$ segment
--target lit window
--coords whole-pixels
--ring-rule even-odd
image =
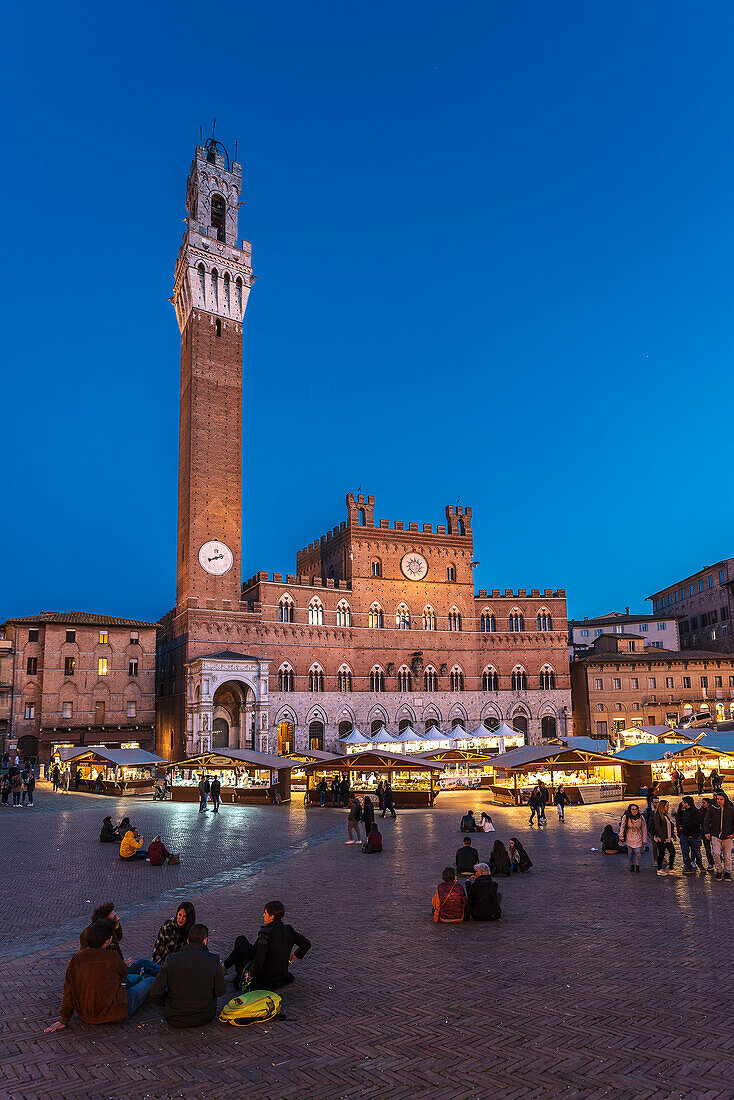
[[[109,636],[107,631],[99,631],[99,644],[109,644]]]
[[[25,706],[25,710],[24,714],[26,719],[33,719],[35,716],[35,703],[27,703]]]
[[[336,618],[336,623],[338,627],[351,627],[351,610],[349,604],[343,600],[337,605]]]
[[[69,676],[73,676],[75,671],[75,659],[72,655],[72,657],[65,657],[64,662],[64,675],[68,677]]]
[[[318,598],[313,598],[309,605],[309,625],[323,625],[323,606]]]
[[[324,675],[319,666],[314,665],[309,672],[309,690],[312,692],[324,692]]]
[[[338,677],[338,690],[342,693],[348,693],[352,691],[352,674],[351,670],[348,666],[344,665],[338,670],[337,679]]]
[[[108,659],[105,657],[98,659],[98,675],[102,676],[106,676],[108,673]]]
[[[369,610],[368,619],[369,628],[374,629],[383,629],[383,612],[381,607],[374,603]]]
[[[406,604],[402,603],[397,608],[395,619],[396,625],[398,629],[406,630],[410,629],[410,613]]]
[[[595,689],[600,691],[603,690],[603,679],[599,678],[595,678]]]

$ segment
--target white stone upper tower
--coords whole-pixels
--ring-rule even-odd
[[[187,227],[176,263],[173,301],[180,330],[183,334],[191,310],[195,308],[222,318],[242,322],[254,276],[251,264],[251,243],[243,240],[238,247],[238,216],[242,183],[242,166],[235,161],[231,163],[226,149],[212,137],[202,146],[197,146],[187,182]]]

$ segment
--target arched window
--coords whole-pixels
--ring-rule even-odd
[[[540,670],[540,688],[544,690],[551,690],[555,689],[555,674],[551,667],[546,665]]]
[[[385,680],[383,671],[377,666],[370,672],[370,690],[373,692],[384,692],[385,688]]]
[[[382,569],[381,560],[377,558],[371,560],[371,575],[374,577],[382,577]]]
[[[464,690],[464,675],[459,666],[455,666],[451,671],[450,676],[450,686],[451,690],[456,692]]]
[[[402,666],[398,673],[398,690],[402,692],[412,692],[412,676],[410,671],[407,666]]]
[[[427,732],[434,728],[438,730],[440,729],[439,722],[436,717],[429,717],[425,722],[424,727],[426,732]]]
[[[311,668],[309,672],[309,688],[310,692],[324,692],[324,675],[322,670],[319,665],[315,664]]]
[[[324,742],[324,723],[319,720],[315,720],[309,723],[309,747],[313,750],[323,750]]]
[[[449,612],[448,617],[448,628],[452,631],[461,631],[462,628],[461,615],[458,609],[454,605]]]
[[[352,732],[353,724],[350,720],[344,720],[339,723],[338,730],[339,740],[343,740],[345,738]]]
[[[212,300],[215,310],[218,309],[218,271],[214,268],[211,273]]]
[[[309,625],[323,625],[323,606],[318,597],[314,597],[310,602],[309,607]]]
[[[485,608],[480,617],[480,632],[496,632],[496,619],[494,613]]]
[[[224,199],[219,195],[212,195],[211,206],[211,225],[217,230],[217,241],[225,242],[225,225],[226,207]]]
[[[488,731],[493,731],[498,729],[500,723],[498,718],[494,716],[489,716],[485,718],[483,724]]]
[[[557,734],[557,727],[556,718],[550,715],[546,715],[541,720],[541,733],[543,740],[551,740],[555,738]]]
[[[237,315],[240,319],[242,315],[243,297],[243,286],[241,278],[238,277],[235,284],[236,288],[235,295],[236,293],[236,301]]]
[[[338,627],[351,627],[351,611],[350,606],[346,600],[341,600],[337,606],[336,615],[336,623]]]
[[[518,608],[514,608],[509,615],[509,628],[510,632],[524,632],[525,628],[524,617]]]
[[[201,300],[204,307],[206,307],[205,269],[203,263],[198,265],[199,281],[199,288]]]
[[[511,687],[513,691],[523,691],[527,690],[527,676],[526,671],[519,665],[513,669],[511,679]]]
[[[429,665],[424,672],[424,679],[425,691],[434,692],[438,691],[438,674],[434,667]]]
[[[537,631],[551,631],[553,630],[551,613],[545,608],[541,608],[537,615]]]
[[[370,608],[368,616],[368,624],[371,629],[383,629],[383,611],[379,604],[374,603]]]
[[[224,292],[224,298],[225,310],[229,315],[230,311],[230,278],[229,273],[225,272],[223,280]]]
[[[289,595],[285,594],[280,599],[278,607],[278,621],[290,623],[294,622],[294,606],[293,601]]]
[[[451,722],[452,731],[458,729],[465,730],[464,719],[459,717],[455,717]]]
[[[397,628],[400,629],[406,630],[410,629],[410,611],[405,603],[401,603],[398,607],[396,613],[395,620]]]
[[[485,669],[483,673],[483,690],[486,692],[491,691],[495,692],[499,691],[499,677],[497,671],[491,666]]]
[[[352,672],[348,665],[345,664],[340,667],[337,674],[338,684],[338,691],[342,693],[348,693],[352,691]]]
[[[433,608],[430,605],[424,608],[422,615],[423,621],[423,630],[436,631],[436,616]]]
[[[295,689],[295,675],[293,670],[287,662],[280,667],[278,674],[278,687],[280,692],[293,692]]]

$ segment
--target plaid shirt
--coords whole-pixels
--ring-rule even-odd
[[[174,918],[165,922],[160,929],[155,942],[153,953],[153,961],[159,964],[163,963],[169,954],[179,951],[182,944],[182,939],[177,927]]]

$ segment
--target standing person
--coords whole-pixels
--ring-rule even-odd
[[[374,806],[370,797],[365,795],[364,804],[362,810],[362,819],[364,826],[366,838],[369,838],[371,827],[375,820]]]
[[[646,808],[643,815],[647,829],[649,842],[651,846],[653,862],[656,863],[657,859],[657,843],[654,835],[653,824],[654,815],[657,809],[659,803],[659,799],[657,795],[653,795]]]
[[[672,840],[675,835],[675,825],[669,813],[669,802],[665,799],[660,799],[656,810],[653,816],[653,833],[656,841],[657,851],[657,875],[666,875],[673,870],[675,859],[675,848]],[[662,868],[666,852],[669,860],[667,869]]]
[[[381,813],[384,809],[384,782],[380,780],[377,787],[378,808]]]
[[[7,773],[4,773],[0,781],[0,803],[3,805],[7,805],[9,796],[11,792],[11,782]]]
[[[703,792],[705,781],[705,776],[700,764],[700,762],[695,773],[695,777],[697,788],[697,792],[700,798]]]
[[[340,806],[347,807],[350,801],[350,783],[348,774],[345,774],[341,780],[340,789]]]
[[[339,805],[340,785],[340,781],[338,775],[333,777],[331,784],[331,803],[332,807]]]
[[[705,833],[703,823],[711,802],[707,797],[703,797],[699,808],[702,824],[702,843],[707,859],[707,873],[714,873],[715,869],[711,840]]]
[[[676,794],[680,793],[678,788],[679,782],[679,772],[674,766],[671,770],[671,780],[673,784],[673,793]]]
[[[531,812],[529,824],[533,826],[534,820],[537,816],[537,823],[539,827],[542,825],[542,806],[540,789],[536,786],[532,791],[529,800],[529,804]]]
[[[717,881],[731,881],[732,875],[732,843],[734,839],[734,808],[721,789],[716,789],[714,799],[707,811],[703,826],[705,835],[710,839],[713,855]]]
[[[386,781],[384,788],[384,805],[381,817],[385,818],[385,813],[389,811],[394,820],[396,817],[396,813],[394,808],[392,787],[389,781]]]
[[[52,774],[53,792],[58,791],[60,786],[60,777],[61,779],[60,769],[58,763],[55,763],[52,770]]]
[[[168,956],[162,965],[151,986],[150,997],[152,1002],[163,1007],[165,1021],[172,1027],[179,1028],[203,1026],[215,1017],[217,1012],[217,998],[225,993],[226,988],[223,968],[218,955],[208,951],[208,928],[202,924],[194,924],[189,930],[187,940],[179,952]]]
[[[630,858],[630,873],[640,873],[641,857],[648,839],[648,834],[645,821],[640,813],[638,804],[634,803],[629,805],[627,809],[622,816],[619,829],[619,841],[627,846]]]
[[[709,779],[710,777],[713,792],[721,788],[721,777],[717,771],[716,767],[713,767],[710,773]]]
[[[34,804],[35,776],[31,767],[26,774],[25,784],[23,796],[25,798],[27,793],[28,805],[32,808]]]
[[[328,787],[325,778],[322,778],[318,786],[318,789],[320,801],[320,806],[324,808],[328,791]]]
[[[23,784],[19,771],[16,770],[13,775],[11,782],[11,787],[13,799],[13,808],[17,807],[20,808],[20,802]]]
[[[541,818],[542,824],[546,824],[546,806],[549,800],[549,796],[548,791],[543,781],[539,779],[538,785],[540,795],[541,813]]]
[[[650,785],[647,789],[647,793],[646,798],[648,809],[652,804],[653,800],[657,800],[658,798],[657,794],[655,793],[655,789],[658,785],[657,781],[653,780]]]
[[[210,791],[209,783],[204,774],[203,773],[198,785],[200,801],[199,812],[207,812],[207,803]]]
[[[75,791],[79,791],[80,780],[81,779],[79,766],[75,766],[73,776],[73,783]]]
[[[349,805],[348,824],[348,835],[349,839],[345,843],[349,844],[360,843],[359,821],[361,820],[361,804],[355,795]],[[351,839],[354,832],[356,835],[356,839]]]
[[[210,791],[213,804],[213,812],[217,814],[221,800],[221,783],[217,776],[215,776],[211,783]]]
[[[698,867],[700,873],[705,875],[701,855],[702,821],[700,810],[697,809],[691,796],[684,796],[676,814],[676,821],[683,862],[683,874],[695,874],[694,862]]]
[[[563,821],[565,820],[564,807],[570,803],[570,799],[562,786],[559,786],[556,791],[554,797],[554,802],[557,807],[559,820]]]
[[[70,768],[66,767],[63,772],[61,779],[61,785],[64,793],[69,793],[70,787]],[[102,773],[98,773],[98,782],[100,782],[100,792],[101,790],[101,782],[99,778]]]
[[[179,951],[187,940],[189,931],[196,923],[196,913],[192,902],[185,901],[179,906],[174,918],[164,922],[158,933],[153,950],[153,961],[162,965],[169,955]]]

